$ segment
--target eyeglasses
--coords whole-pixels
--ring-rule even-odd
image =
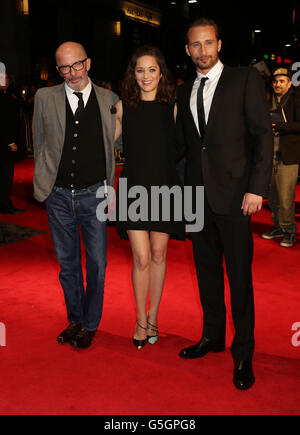
[[[84,67],[84,62],[88,59],[86,58],[84,59],[76,62],[71,65],[63,65],[59,67],[58,68],[59,72],[64,75],[69,74],[71,71],[72,68],[75,71],[81,71]]]

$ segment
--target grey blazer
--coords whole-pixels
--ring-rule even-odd
[[[66,108],[65,85],[63,83],[57,86],[42,88],[38,90],[35,96],[34,113],[32,127],[35,166],[33,182],[34,188],[34,198],[41,202],[47,199],[54,185],[57,175],[61,158],[65,135],[66,113]],[[103,127],[103,135],[106,159],[106,164],[107,184],[114,187],[115,170],[114,143],[114,138],[116,121],[115,114],[111,114],[111,107],[115,105],[119,99],[117,95],[110,91],[92,84],[95,90],[101,114]]]

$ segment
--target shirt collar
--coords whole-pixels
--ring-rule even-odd
[[[222,62],[219,59],[218,61],[210,71],[205,75],[204,75],[197,71],[197,76],[198,80],[202,80],[200,79],[207,76],[209,80],[212,81],[217,77],[220,75],[223,70],[224,66]]]
[[[85,96],[89,96],[89,95],[91,91],[92,86],[90,78],[88,78],[88,83],[86,87],[81,91],[83,95],[83,99]],[[75,91],[66,84],[68,83],[65,83],[65,89],[68,96],[73,95]]]

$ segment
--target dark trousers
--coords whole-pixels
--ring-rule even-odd
[[[13,207],[11,199],[11,194],[13,185],[14,167],[14,162],[12,161],[6,160],[1,157],[0,160],[0,209],[9,209]]]
[[[232,316],[235,330],[235,334],[231,349],[234,358],[243,359],[251,359],[254,351],[254,303],[252,277],[253,242],[250,216],[245,217],[241,214],[237,215],[216,215],[212,213],[206,201],[205,208],[205,223],[202,231],[191,235],[193,246],[194,258],[203,313],[203,336],[212,339],[225,339],[226,319],[226,309],[224,299],[224,273],[223,262],[224,258],[230,287]]]
[[[59,277],[64,293],[69,321],[73,323],[81,323],[85,329],[92,331],[97,330],[102,315],[107,249],[107,243],[106,222],[102,222],[97,219],[96,210],[100,202],[96,197],[96,190],[103,185],[103,181],[86,189],[74,190],[58,187],[54,187],[46,202],[50,230],[56,255],[61,268]],[[80,230],[86,254],[86,290],[84,286],[82,266]]]

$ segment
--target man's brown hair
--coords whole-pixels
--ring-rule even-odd
[[[215,29],[217,40],[221,39],[220,38],[220,34],[219,27],[215,20],[211,18],[204,17],[200,17],[200,18],[195,19],[189,26],[187,30],[185,40],[186,38],[186,43],[187,45],[189,41],[188,37],[190,29],[194,27],[205,26],[213,26]]]

